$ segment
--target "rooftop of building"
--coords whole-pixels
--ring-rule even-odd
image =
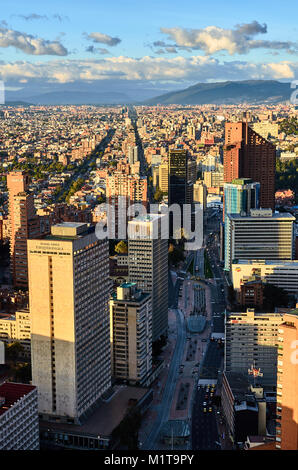
[[[252,219],[256,220],[263,219],[261,220],[268,219],[272,219],[276,220],[281,219],[279,220],[285,219],[292,220],[296,220],[294,216],[289,213],[282,213],[272,212],[271,209],[252,209],[249,214],[245,213],[241,214],[228,214],[227,217],[234,220],[241,220],[245,219],[252,220]]]
[[[130,221],[128,222],[130,223],[149,222],[153,222],[160,219],[160,218],[166,216],[163,214],[157,214],[151,213],[153,214],[140,215],[136,217]]]
[[[234,178],[230,184],[237,185],[243,185],[251,183],[253,183],[253,180],[250,178],[235,178],[235,180]],[[228,182],[227,184],[229,184]]]
[[[131,405],[131,401],[139,402],[146,396],[150,389],[146,388],[127,386],[114,386],[115,392],[109,401],[101,401],[98,407],[86,421],[84,424],[80,425],[61,423],[49,421],[40,421],[40,427],[63,432],[106,437],[109,437],[114,429],[119,425],[127,413]]]
[[[298,260],[275,260],[253,259],[249,260],[241,259],[237,259],[233,260],[233,265],[239,264],[242,265],[248,264],[251,265],[255,264],[266,265],[270,266],[271,265],[278,265],[293,266],[297,265],[298,267]]]
[[[71,222],[65,222],[58,224],[51,226],[51,234],[45,237],[45,239],[50,240],[74,240],[82,237],[91,233],[95,231],[95,227],[87,223]]]
[[[247,317],[251,318],[255,317],[256,319],[264,317],[282,317],[284,313],[281,308],[279,312],[259,312],[254,310],[256,309],[252,308],[248,308],[245,312],[227,312],[226,314],[227,318],[235,316]]]
[[[17,401],[29,393],[37,387],[25,384],[9,382],[6,382],[0,385],[0,416],[10,409]]]
[[[112,300],[124,302],[128,303],[129,302],[138,303],[142,302],[150,297],[150,293],[146,293],[141,290],[137,288],[137,283],[133,282],[125,282],[118,286],[117,289],[111,295]],[[122,290],[121,294],[121,289],[125,290],[129,290],[129,295],[125,295]],[[119,293],[120,290],[120,295]]]

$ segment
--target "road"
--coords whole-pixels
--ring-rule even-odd
[[[183,314],[179,309],[175,309],[177,330],[177,338],[175,348],[169,369],[168,375],[161,402],[159,406],[158,415],[148,436],[142,447],[142,450],[151,450],[158,449],[158,438],[162,425],[168,421],[173,396],[173,392],[175,389],[178,376],[179,365],[181,363],[186,342],[186,328]]]
[[[217,428],[216,415],[216,409],[210,389],[208,390],[207,385],[202,385],[196,390],[193,402],[192,417],[192,450],[220,450],[220,441]],[[211,291],[212,307],[212,316],[211,331],[216,332],[224,332],[224,318],[222,314],[226,306],[225,295],[226,291],[223,273],[219,263],[218,236],[220,214],[207,219],[206,236],[206,248],[210,261],[214,278],[212,281],[208,280],[204,281],[209,285]],[[201,383],[205,381],[210,384],[217,382],[218,375],[223,363],[223,346],[214,341],[209,339],[204,357],[200,367],[199,376]]]
[[[192,450],[219,450],[219,447],[217,443],[219,438],[218,434],[215,414],[216,412],[212,401],[211,392],[207,387],[201,387],[196,394],[196,400],[193,407],[192,424]]]
[[[107,134],[96,147],[91,154],[87,156],[82,160],[81,164],[77,166],[73,173],[71,177],[67,179],[65,183],[61,189],[53,198],[53,202],[57,202],[60,201],[64,193],[70,189],[72,183],[76,181],[79,178],[84,178],[85,175],[90,172],[90,164],[98,158],[97,153],[99,151],[104,151],[105,147],[109,144],[113,136],[115,131],[114,129],[110,129]]]

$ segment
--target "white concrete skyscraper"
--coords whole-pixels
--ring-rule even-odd
[[[32,360],[32,382],[38,389],[39,412],[45,420],[52,415],[63,421],[78,423],[110,386],[111,376],[109,326],[109,314],[108,305],[110,293],[108,240],[98,240],[92,227],[87,224],[67,222],[52,227],[51,235],[42,240],[28,240],[29,289],[30,299]]]

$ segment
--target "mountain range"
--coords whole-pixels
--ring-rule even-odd
[[[164,105],[173,104],[189,105],[216,104],[263,103],[268,101],[272,103],[290,100],[291,91],[290,84],[271,80],[246,80],[244,81],[232,81],[208,83],[199,83],[186,89],[168,93],[153,98],[146,101],[146,105],[153,105],[160,104]]]
[[[6,103],[16,105],[20,103],[47,105],[94,105],[117,104],[167,105],[171,104],[186,105],[219,104],[235,104],[244,103],[257,104],[267,102],[274,103],[288,101],[291,95],[290,83],[281,82],[272,80],[246,80],[244,81],[233,81],[206,83],[199,83],[185,89],[175,90],[172,83],[170,90],[160,87],[141,84],[139,82],[129,83],[122,81],[107,81],[98,85],[79,87],[74,84],[64,85],[55,89],[36,90],[32,87],[13,91],[6,91]],[[160,94],[161,90],[167,93]]]

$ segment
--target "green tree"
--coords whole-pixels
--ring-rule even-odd
[[[154,195],[154,200],[158,202],[160,202],[163,198],[163,193],[159,187],[157,187]]]
[[[20,342],[16,341],[15,342],[8,344],[5,343],[5,354],[7,359],[10,360],[16,360],[21,354],[24,350],[24,349]]]

